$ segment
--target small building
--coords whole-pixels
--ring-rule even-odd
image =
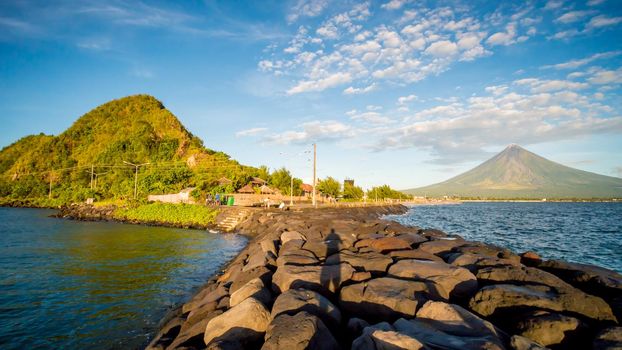
[[[224,186],[232,184],[232,180],[229,179],[225,177],[222,177],[217,180],[218,185],[223,186]]]
[[[254,187],[258,186],[262,186],[267,185],[267,181],[262,179],[258,177],[253,177],[250,182],[250,184]]]
[[[303,194],[303,195],[307,197],[312,196],[313,190],[313,186],[309,184],[304,184],[304,183],[300,185],[300,189],[302,190]]]
[[[260,193],[265,194],[279,194],[279,191],[275,189],[271,188],[270,187],[266,185],[262,185],[259,190],[260,190]]]
[[[249,194],[254,194],[255,192],[255,191],[252,185],[250,183],[237,190],[238,193]]]

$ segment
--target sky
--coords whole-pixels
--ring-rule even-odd
[[[340,0],[238,1],[86,1],[1,1],[0,8],[0,148],[28,134],[59,134],[85,113],[108,100],[145,92],[156,97],[210,148],[224,152],[244,164],[275,169],[285,166],[308,183],[312,177],[311,146],[317,143],[318,177],[350,178],[365,188],[385,184],[401,190],[440,182],[476,166],[513,143],[566,166],[622,178],[622,0],[545,1],[431,1],[411,0],[355,1]]]

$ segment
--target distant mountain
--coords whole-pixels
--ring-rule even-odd
[[[19,199],[45,197],[49,195],[49,184],[51,180],[54,198],[62,197],[61,202],[77,201],[87,197],[111,198],[127,196],[133,193],[133,167],[129,167],[123,162],[150,163],[149,167],[142,168],[138,192],[143,194],[176,191],[188,186],[208,186],[215,183],[218,178],[225,176],[241,183],[247,177],[255,174],[254,168],[242,166],[227,155],[204,147],[202,141],[187,130],[176,117],[157,99],[148,95],[133,95],[108,102],[90,111],[75,121],[73,125],[58,136],[40,134],[27,136],[0,150],[0,197]],[[98,188],[91,189],[91,169],[98,174]]]
[[[446,196],[492,198],[559,198],[622,198],[622,179],[593,173],[572,168],[551,161],[526,150],[517,145],[510,145],[497,155],[471,170],[440,183],[424,187],[406,190],[403,192],[415,195],[435,197]]]

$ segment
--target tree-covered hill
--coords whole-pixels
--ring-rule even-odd
[[[160,101],[149,95],[134,95],[111,101],[92,110],[81,117],[68,129],[56,137],[44,134],[27,136],[0,150],[0,197],[18,200],[45,198],[51,193],[57,204],[83,200],[88,197],[105,198],[126,198],[133,195],[134,177],[134,168],[123,162],[138,164],[150,163],[139,170],[139,198],[150,194],[176,191],[189,186],[197,186],[207,191],[219,185],[217,180],[224,176],[233,181],[226,186],[235,187],[245,184],[250,177],[259,175],[260,169],[241,165],[225,154],[205,148],[201,140],[190,133],[170,111],[166,109]]]

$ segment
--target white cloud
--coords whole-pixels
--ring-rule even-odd
[[[316,80],[312,80],[302,81],[287,91],[287,95],[291,95],[305,92],[314,91],[321,91],[331,87],[351,82],[353,77],[348,73],[336,73],[326,77]]]
[[[514,81],[515,85],[529,86],[532,92],[538,93],[541,92],[547,92],[563,90],[571,90],[584,89],[590,86],[586,83],[577,82],[565,80],[543,80],[535,78],[527,78]]]
[[[618,17],[608,17],[605,15],[600,15],[595,17],[594,17],[590,20],[586,26],[586,28],[597,28],[614,25],[618,24],[622,22],[622,16]]]
[[[566,69],[574,69],[590,63],[596,60],[601,59],[610,58],[622,54],[622,51],[612,51],[594,54],[586,58],[580,59],[576,59],[561,63],[552,65],[547,65],[541,67],[543,68]]]
[[[506,32],[498,32],[492,35],[488,38],[486,42],[492,46],[499,45],[504,45],[506,46],[515,43],[514,39],[516,35],[516,25],[511,23],[506,26]]]
[[[238,137],[254,136],[264,132],[268,130],[268,129],[263,127],[259,127],[257,128],[253,128],[239,131],[235,133],[235,136]]]
[[[408,0],[392,0],[387,3],[381,5],[381,9],[382,8],[389,10],[397,10],[401,8],[404,4],[408,2]]]
[[[604,2],[606,0],[589,0],[587,3],[588,6],[595,6],[600,4]]]
[[[419,98],[414,94],[409,94],[411,95],[403,96],[398,98],[397,103],[399,105],[404,105],[410,102],[417,100]]]
[[[595,13],[592,11],[570,11],[566,13],[555,19],[556,22],[567,23],[571,23],[576,22],[584,18],[589,15]]]
[[[548,10],[552,10],[557,9],[563,6],[564,2],[561,0],[549,0],[545,6],[544,9]]]
[[[622,84],[622,68],[615,70],[603,70],[599,69],[594,71],[591,77],[588,78],[587,81],[593,84],[601,85],[608,84]]]
[[[432,55],[436,57],[446,57],[455,55],[458,51],[458,46],[453,42],[445,40],[442,41],[438,41],[431,44],[425,51],[425,53]]]
[[[355,136],[355,130],[350,126],[337,121],[327,120],[329,121],[315,121],[303,123],[298,130],[291,130],[265,137],[263,141],[270,143],[281,144],[287,144],[294,143],[301,144],[320,141],[337,141]]]
[[[343,93],[347,95],[359,94],[363,94],[368,93],[372,91],[376,88],[376,83],[374,83],[362,88],[355,88],[351,86],[343,90]]]
[[[575,29],[568,29],[570,30],[566,30],[558,32],[551,36],[547,37],[549,39],[564,40],[578,35],[582,33]]]
[[[328,4],[328,0],[299,0],[293,7],[287,17],[287,21],[290,23],[297,21],[301,17],[313,17],[317,16],[326,8]]]

